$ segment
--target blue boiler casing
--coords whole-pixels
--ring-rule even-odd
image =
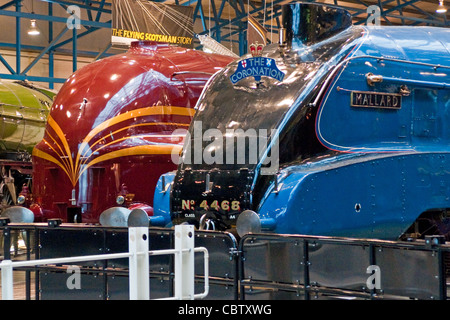
[[[178,170],[164,177],[164,189],[160,180],[155,195],[155,212],[171,216],[173,223],[190,222],[201,228],[234,229],[247,231],[394,239],[440,233],[448,236],[450,229],[448,210],[450,206],[450,29],[430,27],[364,27],[351,25],[349,14],[339,8],[297,3],[283,7],[283,25],[287,31],[287,44],[266,46],[262,52],[263,62],[274,63],[284,75],[282,81],[270,76],[270,70],[256,75],[256,70],[239,75],[242,79],[234,84],[229,79],[257,58],[248,56],[231,64],[213,79],[197,103],[197,113],[193,119]],[[247,151],[252,147],[250,129],[260,135],[262,129],[271,132],[266,148],[258,148],[260,158],[255,163],[248,157],[241,163],[225,162],[226,142],[204,137],[208,129],[217,129],[225,135],[232,132],[237,140],[244,131]],[[189,156],[198,151],[198,142],[205,157],[208,150],[214,149],[213,158],[224,153],[223,161],[197,163]],[[270,158],[270,166],[273,171],[264,171]],[[201,129],[202,137],[195,131]],[[317,26],[310,26],[312,20]]]

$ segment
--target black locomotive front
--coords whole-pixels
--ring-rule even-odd
[[[361,28],[349,28],[351,21],[350,15],[341,9],[307,4],[292,4],[284,7],[283,22],[286,32],[286,43],[272,44],[264,48],[260,62],[275,65],[284,76],[282,80],[262,70],[259,78],[248,74],[256,75],[257,69],[249,70],[252,60],[244,59],[231,64],[217,75],[203,93],[197,104],[197,111],[189,130],[180,163],[174,179],[170,204],[173,223],[190,222],[203,229],[225,230],[234,227],[239,214],[247,209],[256,210],[267,189],[273,182],[280,167],[296,161],[330,153],[316,138],[314,126],[318,107],[314,103],[329,72],[352,48],[351,42],[361,36]]]

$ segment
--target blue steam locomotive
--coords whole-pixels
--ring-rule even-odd
[[[450,235],[450,30],[444,28],[393,26],[353,26],[348,12],[339,8],[309,3],[295,3],[283,6],[283,23],[279,43],[262,47],[256,43],[251,53],[230,64],[212,79],[197,103],[197,112],[190,126],[176,172],[170,172],[160,177],[155,194],[154,225],[192,223],[201,229],[234,230],[240,235],[250,232],[263,232],[393,239],[437,234]]]

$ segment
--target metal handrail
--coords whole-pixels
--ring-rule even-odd
[[[174,254],[175,255],[181,255],[182,253],[197,252],[202,252],[204,255],[204,292],[187,297],[177,296],[154,300],[169,300],[196,299],[203,299],[209,294],[209,255],[208,251],[205,247],[189,248],[181,248],[157,250],[132,252],[132,247],[139,247],[129,244],[130,251],[121,253],[103,254],[82,256],[44,259],[21,261],[12,261],[8,259],[3,260],[0,264],[1,273],[2,297],[3,300],[12,300],[14,296],[13,281],[13,269],[20,267],[30,267],[42,265],[57,264],[63,264],[77,262],[81,262],[116,259],[127,258],[131,258],[135,256],[142,256],[146,255],[150,256]],[[130,293],[139,291],[131,286],[132,283],[147,283],[141,279],[137,279],[137,281],[130,281]],[[195,273],[189,275],[175,276],[175,287],[178,285],[176,282],[185,276],[195,277]],[[149,259],[144,259],[147,265],[142,268],[148,270]],[[182,274],[183,270],[175,270],[175,274]],[[131,277],[131,263],[130,265],[130,279]],[[147,236],[142,240],[144,241],[149,237]],[[187,226],[175,226],[182,228]],[[132,239],[138,241],[143,239],[136,239]],[[137,271],[132,274],[139,274]],[[135,228],[130,227],[130,230]],[[191,288],[192,293],[194,288]]]

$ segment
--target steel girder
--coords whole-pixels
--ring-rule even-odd
[[[203,28],[199,34],[209,34],[219,42],[237,41],[232,36],[239,34],[239,51],[241,55],[246,52],[245,36],[247,15],[251,14],[272,33],[277,33],[281,23],[280,19],[281,13],[280,5],[292,2],[288,0],[275,0],[271,1],[261,0],[248,1],[238,0],[223,0],[214,2],[210,0],[190,0],[181,4],[179,0],[175,0],[176,3],[184,5],[195,5],[194,19],[201,19]],[[374,5],[378,7],[380,23],[384,25],[422,25],[444,27],[450,26],[445,14],[439,14],[434,11],[439,1],[399,0],[364,0],[329,1],[323,0],[319,1],[309,0],[303,2],[327,3],[347,9],[351,14],[355,24],[366,24],[373,11],[369,7]],[[223,17],[226,11],[224,9],[226,5],[232,8],[233,14],[228,18]],[[205,8],[209,9],[209,16],[205,15]]]
[[[98,59],[109,54],[110,43],[100,52],[78,50],[77,40],[100,29],[111,28],[111,2],[103,0],[39,0],[47,3],[48,15],[25,12],[21,9],[23,0],[10,0],[0,5],[0,16],[14,17],[16,21],[16,43],[10,43],[0,42],[0,48],[16,49],[16,67],[10,65],[0,54],[0,63],[4,65],[9,73],[0,74],[0,78],[48,82],[53,89],[53,83],[61,83],[66,79],[54,77],[53,54],[58,53],[72,54],[74,72],[77,68],[77,56],[83,54]],[[155,0],[161,2],[186,6],[193,6],[194,12],[195,34],[208,34],[217,41],[241,55],[247,52],[246,34],[247,24],[247,16],[250,14],[269,30],[270,40],[277,41],[276,34],[280,26],[281,5],[292,1],[286,0],[179,0]],[[306,2],[328,3],[345,8],[352,14],[355,24],[365,24],[369,18],[368,7],[375,4],[380,10],[380,19],[382,24],[427,25],[445,27],[449,26],[446,15],[438,14],[431,10],[423,7],[424,3],[429,4],[429,8],[438,2],[437,0],[420,1],[416,0],[349,0],[345,1],[331,0],[316,1],[310,0]],[[20,19],[32,19],[48,21],[49,43],[45,46],[32,46],[23,44],[20,33]],[[80,21],[80,29],[64,29],[54,36],[54,24],[66,23],[69,15],[57,16],[53,14],[53,8],[56,4],[66,10],[69,5],[77,5],[88,19]],[[48,76],[34,77],[26,75],[43,56],[49,57],[49,69]],[[20,62],[20,57],[22,50],[33,50],[39,52],[38,56],[28,65],[23,68]],[[62,40],[63,35],[73,33],[69,39]],[[62,48],[65,44],[71,45],[71,50]]]
[[[11,66],[0,54],[0,61],[6,68],[10,72],[0,74],[0,78],[6,79],[25,80],[40,82],[48,82],[50,88],[54,88],[54,83],[62,83],[67,79],[54,77],[54,53],[68,54],[72,54],[72,68],[74,72],[77,68],[77,59],[80,54],[101,58],[111,46],[107,46],[102,52],[82,51],[77,50],[77,43],[78,39],[98,30],[111,27],[111,3],[107,3],[106,0],[93,1],[91,0],[73,0],[71,1],[41,0],[47,3],[47,14],[36,14],[32,12],[25,12],[22,10],[23,4],[23,0],[12,0],[0,6],[0,16],[15,18],[15,24],[16,42],[12,43],[0,42],[0,48],[10,49],[15,48],[16,54],[16,63],[15,67]],[[48,24],[48,34],[49,40],[47,46],[36,46],[26,45],[22,43],[21,32],[21,19],[33,19],[46,21]],[[79,20],[79,28],[74,24],[71,26],[68,19],[70,16],[69,12],[64,16],[55,16],[53,13],[55,5],[61,6],[66,11],[69,6],[76,5],[81,11],[85,10],[88,20]],[[48,57],[49,67],[48,76],[31,76],[27,74],[44,56]],[[39,51],[38,55],[31,63],[24,67],[21,64],[21,55],[22,51]],[[66,25],[56,36],[54,33],[57,28],[54,27],[56,23]],[[71,50],[62,48],[67,44],[71,44]],[[72,34],[69,38],[63,40],[63,36],[67,34]],[[106,21],[99,21],[103,18],[106,17]]]

